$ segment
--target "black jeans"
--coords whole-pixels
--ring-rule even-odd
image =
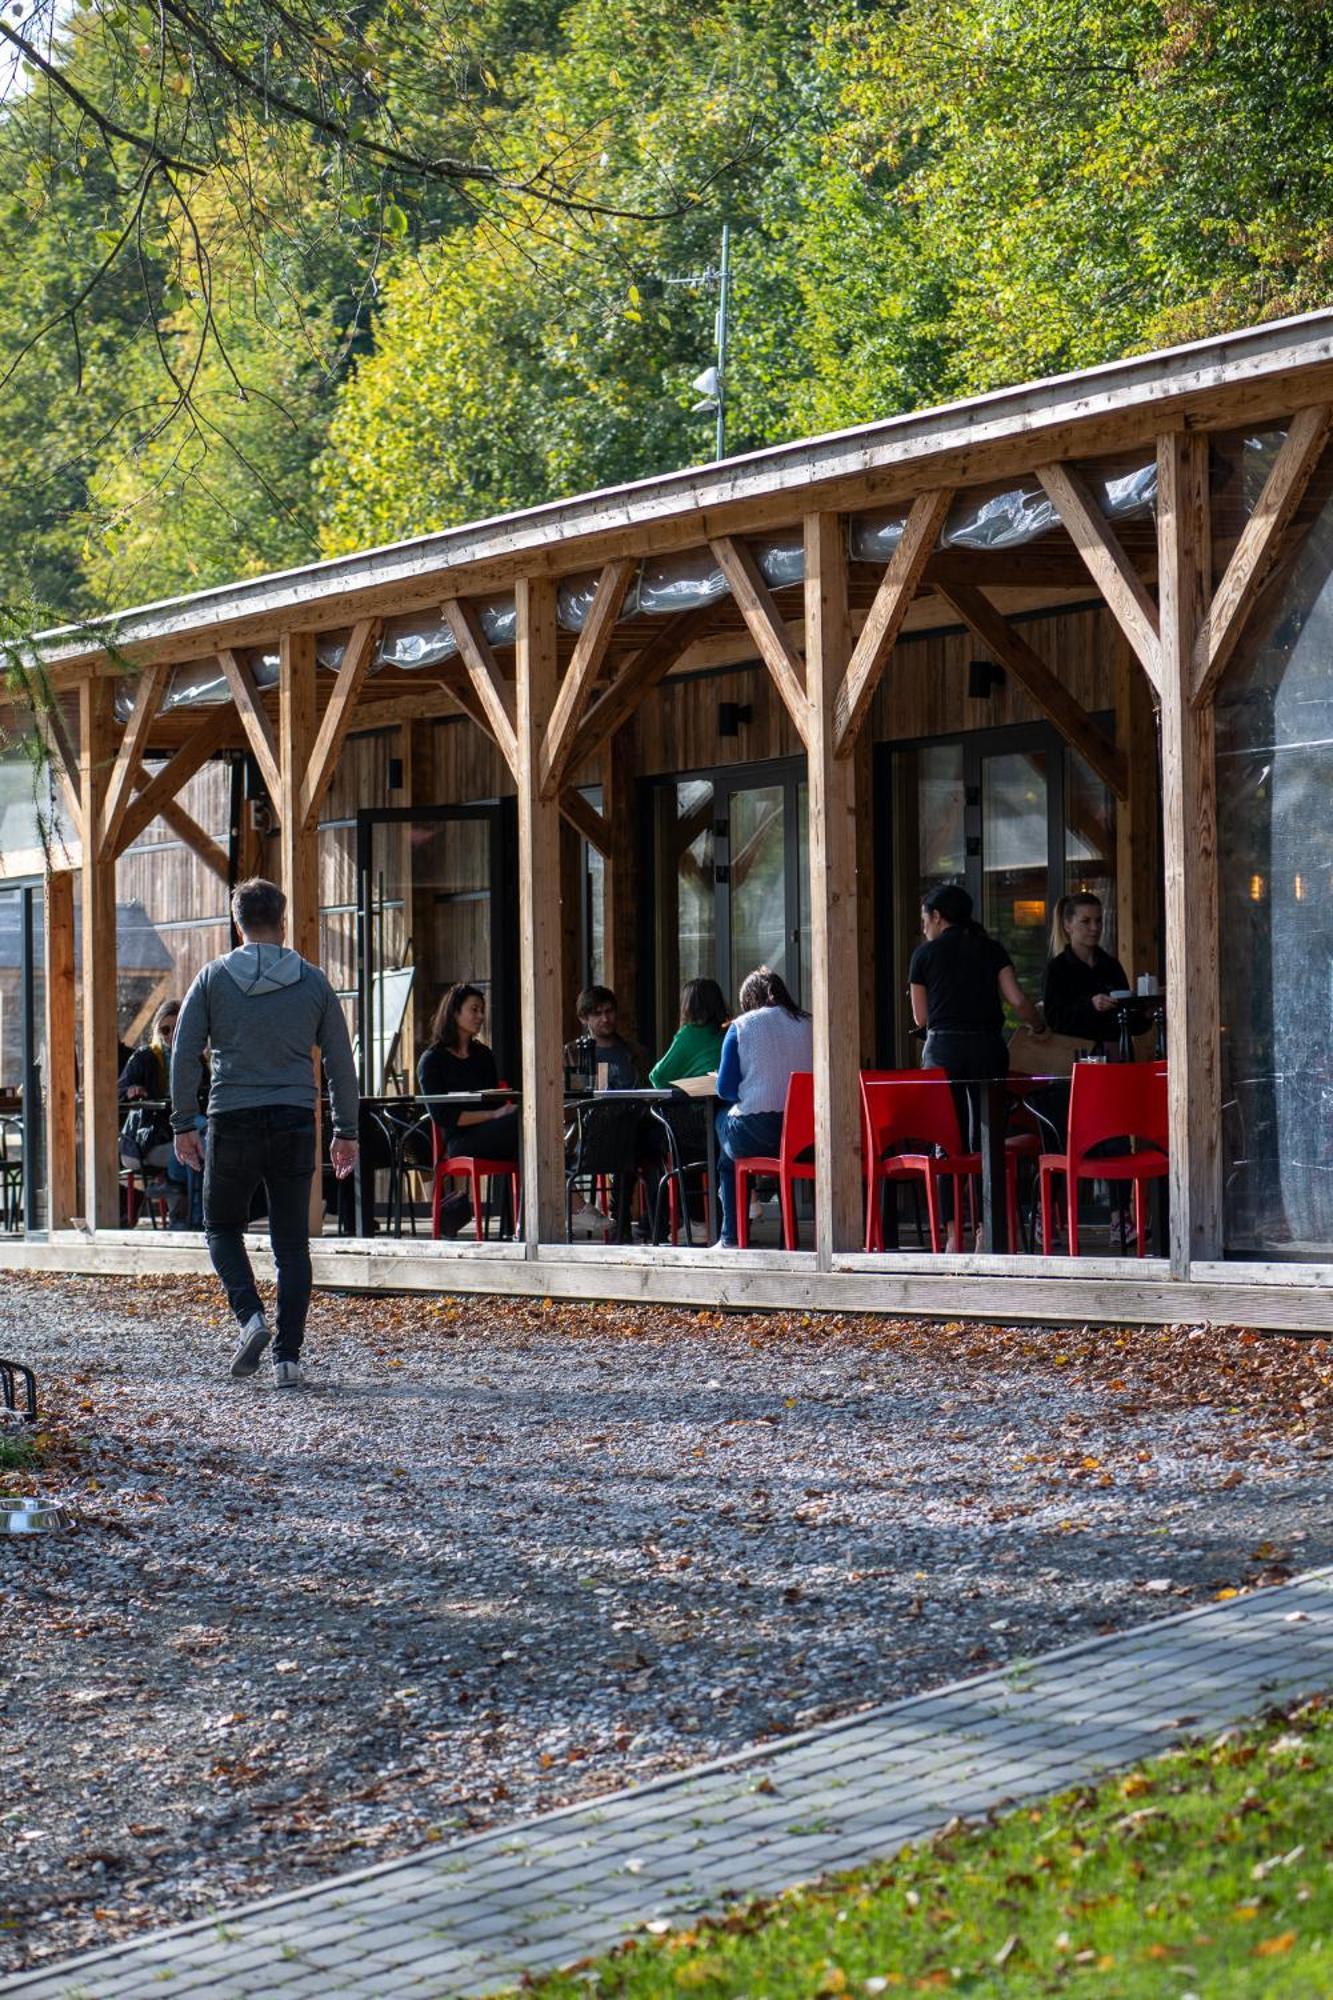
[[[262,1181],[267,1193],[270,1240],[277,1270],[277,1314],[274,1360],[299,1359],[311,1293],[312,1271],[309,1247],[309,1206],[315,1159],[313,1112],[292,1106],[268,1106],[213,1115],[209,1121],[203,1189],[204,1228],[211,1260],[241,1326],[262,1308],[243,1236],[255,1193]]]

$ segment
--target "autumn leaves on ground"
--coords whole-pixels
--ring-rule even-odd
[[[19,1890],[0,1916],[0,1970],[40,1962],[645,1779],[806,1725],[1333,1561],[1325,1492],[1333,1442],[1333,1355],[1327,1343],[1204,1330],[1029,1329],[431,1297],[316,1298],[308,1349],[316,1388],[295,1398],[227,1377],[230,1327],[211,1283],[9,1278],[0,1305],[0,1347],[37,1367],[45,1412],[39,1462],[20,1473],[24,1489],[62,1493],[78,1517],[70,1535],[4,1546],[7,1629],[24,1637],[0,1658],[0,1698],[24,1720],[0,1797],[0,1837]]]

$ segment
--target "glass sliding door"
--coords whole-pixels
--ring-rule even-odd
[[[715,978],[732,1006],[745,975],[761,962],[772,966],[804,1003],[809,959],[808,796],[802,764],[794,759],[769,764],[695,774],[654,786],[652,804],[654,887],[653,911],[655,1039],[664,1045],[678,1022],[681,987],[689,979],[704,976]]]
[[[516,901],[513,885],[513,803],[504,801],[458,807],[363,811],[358,817],[358,1043],[363,1091],[373,1095],[413,1088],[416,1059],[428,1040],[431,1019],[444,991],[458,980],[474,984],[487,996],[487,1036],[503,1075],[515,1071],[519,1048],[516,1012]]]
[[[1040,995],[1055,903],[1062,894],[1086,889],[1103,899],[1105,949],[1115,951],[1116,880],[1114,799],[1108,789],[1051,726],[1040,723],[884,748],[880,755],[881,782],[889,780],[877,823],[889,849],[893,904],[878,913],[879,946],[889,976],[880,980],[880,1042],[896,1062],[912,1064],[919,1051],[908,1035],[906,984],[911,952],[920,939],[920,899],[936,887],[955,880],[967,886],[980,922],[1007,947],[1021,983],[1034,999]]]
[[[1023,750],[984,756],[980,761],[981,895],[974,898],[982,925],[1007,948],[1019,980],[1030,996],[1039,996],[1047,955],[1050,916],[1052,791],[1048,753]]]

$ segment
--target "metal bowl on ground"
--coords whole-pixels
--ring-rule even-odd
[[[13,1535],[30,1535],[60,1531],[70,1527],[70,1518],[66,1509],[56,1502],[37,1497],[14,1497],[0,1496],[0,1534]]]

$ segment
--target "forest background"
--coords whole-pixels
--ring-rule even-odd
[[[733,233],[727,448],[740,451],[1323,305],[1333,299],[1333,12],[1320,0],[889,0],[717,0],[335,0],[7,0],[0,23],[9,58],[0,113],[0,597],[56,617],[83,616],[698,462],[713,448],[691,379],[711,360],[721,223]]]

